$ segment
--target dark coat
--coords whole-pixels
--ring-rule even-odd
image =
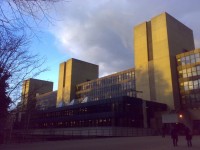
[[[175,129],[174,128],[171,132],[171,138],[174,139],[178,138],[178,131]]]
[[[191,140],[192,139],[192,135],[189,129],[187,128],[185,131],[185,136],[186,140]]]

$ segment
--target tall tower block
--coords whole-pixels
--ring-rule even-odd
[[[180,53],[186,50],[194,49],[194,44],[193,33],[191,29],[190,29],[168,14],[167,13],[163,13],[153,18],[149,22],[145,22],[136,26],[134,29],[134,59],[135,63],[136,85],[136,90],[144,92],[138,95],[138,97],[148,100],[156,101],[168,104],[170,109],[179,109],[180,105],[180,99],[178,85],[178,81],[175,56]]]
[[[64,102],[66,104],[70,102],[71,100],[75,99],[76,85],[84,82],[92,80],[98,78],[98,74],[99,70],[98,69],[98,65],[93,64],[82,61],[72,58],[67,61],[60,64],[59,77],[58,85],[57,100],[56,104],[58,108],[59,104],[60,104]]]
[[[31,110],[35,108],[36,100],[36,96],[42,94],[49,92],[52,92],[53,90],[53,82],[52,82],[41,80],[31,78],[23,81],[22,92],[22,104],[23,110]]]

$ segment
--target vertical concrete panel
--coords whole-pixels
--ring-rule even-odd
[[[58,104],[62,101],[63,89],[63,84],[64,74],[64,70],[65,62],[64,62],[60,64],[59,73],[58,85],[57,98],[56,104],[58,107]]]
[[[143,124],[144,128],[148,128],[147,121],[147,109],[146,111],[147,107],[146,109],[147,105],[146,107],[146,101],[143,101],[142,104],[143,118]]]
[[[147,24],[146,22],[139,25],[134,28],[134,55],[135,67],[136,85],[136,89],[137,91],[141,91],[144,93],[137,95],[140,98],[150,100],[150,91],[149,82],[148,65],[148,53],[147,36]]]
[[[67,61],[65,67],[66,67],[65,70],[65,85],[63,93],[62,92],[63,99],[66,104],[70,102],[71,98],[71,94],[72,88],[71,89],[72,83],[72,76],[73,78],[72,70],[72,66],[73,62],[71,58],[70,60]]]
[[[193,35],[191,29],[190,29],[166,13],[164,13],[160,15],[155,17],[151,20],[152,34],[153,59],[154,69],[155,87],[156,95],[156,99],[161,102],[168,104],[171,110],[172,109],[180,107],[180,101],[178,84],[177,73],[175,57],[175,55],[181,53],[183,49],[193,49],[194,47]]]
[[[174,101],[173,97],[171,73],[170,63],[169,52],[168,39],[167,28],[166,17],[166,13],[164,13],[160,15],[155,17],[151,19],[152,33],[153,57],[154,73],[155,87],[156,99],[158,102],[167,103],[170,108],[174,109]]]
[[[175,108],[178,109],[180,108],[180,97],[178,93],[179,93],[178,77],[177,74],[176,61],[175,56],[178,54],[183,52],[183,49],[190,50],[194,49],[194,43],[193,34],[192,30],[187,27],[171,16],[167,14],[166,18],[167,20],[167,27],[169,43],[170,66],[171,70],[172,82],[173,83],[172,86],[173,95]]]

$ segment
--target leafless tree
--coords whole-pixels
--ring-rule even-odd
[[[10,31],[27,30],[32,31],[36,29],[41,22],[46,21],[51,22],[52,20],[51,16],[50,16],[48,11],[53,7],[56,2],[64,1],[66,0],[1,0],[0,5],[0,27],[6,31]]]
[[[48,10],[50,10],[56,2],[66,1],[64,0],[2,0],[0,3],[0,67],[10,74],[9,81],[8,96],[13,96],[15,92],[19,93],[18,88],[20,87],[23,80],[29,77],[34,77],[46,70],[47,69],[41,69],[42,64],[44,63],[44,59],[40,57],[36,54],[31,53],[28,49],[28,45],[32,39],[26,37],[31,37],[30,34],[35,33],[35,28],[37,28],[39,23],[45,20],[49,22],[53,20],[48,14]],[[13,102],[15,102],[16,98]]]
[[[20,98],[21,94],[19,90],[22,84],[23,80],[31,77],[35,77],[48,69],[42,67],[45,59],[36,54],[32,53],[28,50],[31,39],[26,37],[30,37],[30,33],[35,33],[35,28],[38,28],[40,23],[45,20],[50,21],[52,20],[48,12],[49,9],[54,6],[55,2],[62,1],[65,0],[1,0],[0,3],[0,79],[1,85],[6,85],[0,89],[5,92],[3,99],[1,94],[0,99],[1,104],[5,104],[5,106],[1,105],[1,107],[8,107],[4,109],[0,109],[0,112],[4,110],[3,114],[8,109],[9,105],[8,103],[14,103]],[[5,118],[4,116],[0,118],[0,126]],[[3,126],[1,126],[0,133],[1,138]]]
[[[14,98],[13,94],[15,95],[16,99],[12,99],[14,103],[18,98],[19,94],[18,93],[16,98],[16,94],[16,93],[12,93],[15,92],[19,93],[19,90],[18,90],[21,86],[22,85],[22,81],[28,78],[33,77],[34,77],[47,70],[48,69],[42,68],[44,62],[43,58],[36,54],[32,54],[28,49],[28,45],[27,39],[24,35],[19,37],[13,36],[12,36],[11,32],[10,35],[2,38],[0,38],[0,44],[1,42],[0,49],[0,67],[4,69],[6,71],[11,75],[8,80],[9,86],[7,90],[8,94],[8,96]]]

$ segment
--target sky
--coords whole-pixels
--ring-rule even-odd
[[[32,39],[31,50],[36,52],[45,57],[46,61],[45,65],[50,71],[43,73],[36,78],[54,82],[54,90],[57,90],[59,68],[59,64],[71,58],[75,58],[99,65],[99,75],[100,77],[128,69],[134,67],[133,46],[133,27],[145,21],[149,21],[151,18],[164,12],[168,13],[193,30],[196,48],[200,48],[200,2],[199,0],[119,0],[103,0],[99,1],[89,0],[73,0],[69,1],[63,1],[56,4],[49,11],[49,15],[52,19],[52,23],[44,24],[46,25],[41,28],[37,38]]]

